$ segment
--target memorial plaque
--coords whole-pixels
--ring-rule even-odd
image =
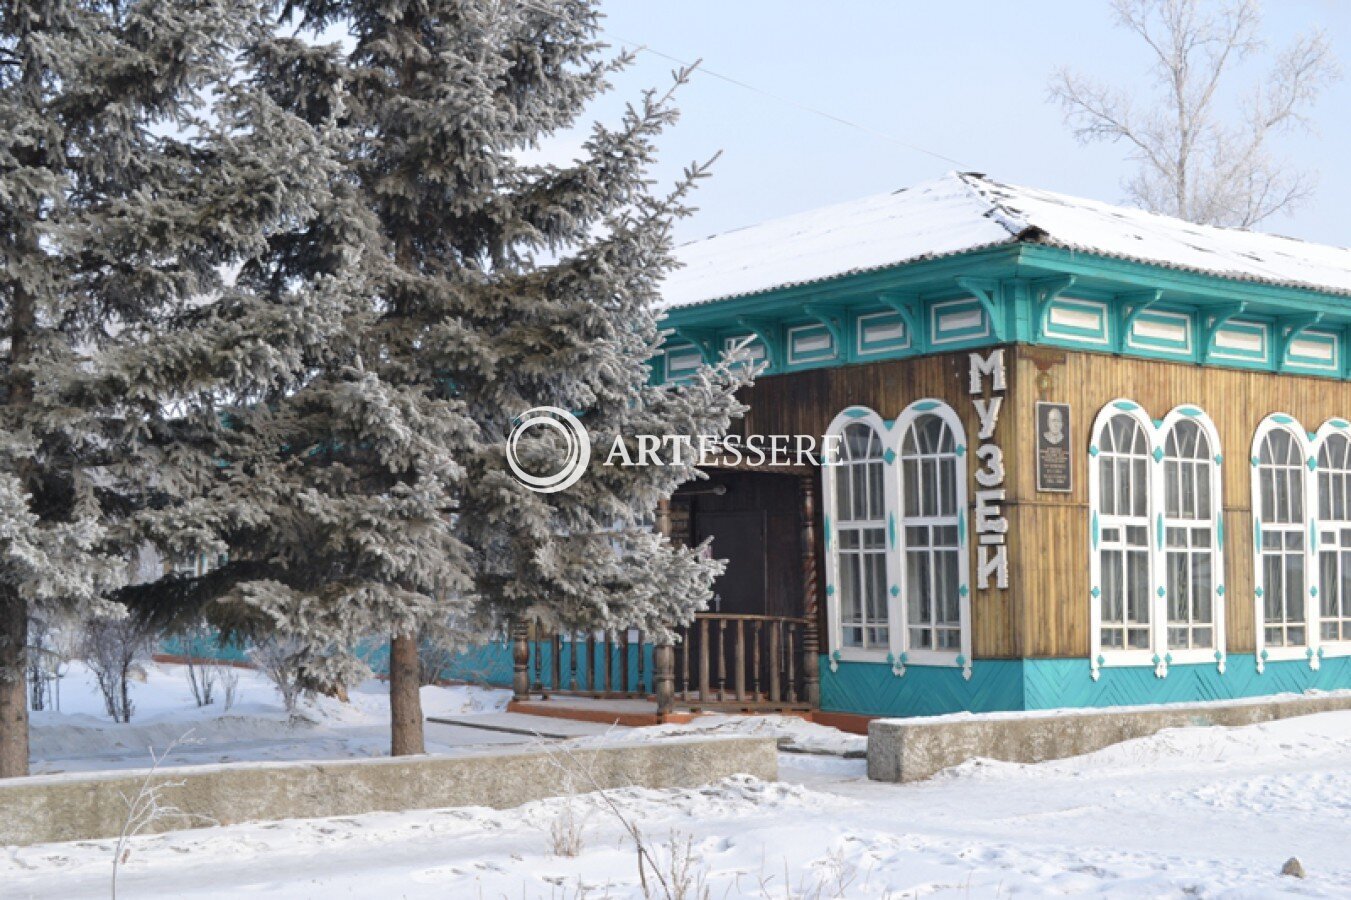
[[[1065,403],[1037,402],[1035,406],[1036,424],[1036,487],[1039,492],[1069,492],[1072,488],[1070,405]]]

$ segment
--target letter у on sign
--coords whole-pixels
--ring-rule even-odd
[[[1006,477],[1002,450],[994,439],[1006,387],[1005,355],[1003,349],[997,349],[986,355],[974,352],[969,354],[969,388],[979,420],[978,438],[981,442],[975,453],[977,467],[975,479],[980,488],[975,493],[974,531],[977,539],[977,588],[988,589],[992,583],[999,589],[1007,589],[1009,585],[1007,547],[1008,522],[1003,510],[1005,491],[1002,486]]]

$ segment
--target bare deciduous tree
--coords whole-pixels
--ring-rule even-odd
[[[1066,120],[1081,141],[1126,141],[1139,168],[1124,184],[1131,199],[1145,209],[1205,224],[1248,227],[1297,205],[1311,195],[1313,174],[1291,170],[1271,152],[1274,136],[1309,125],[1305,115],[1323,88],[1338,77],[1338,67],[1328,41],[1320,30],[1303,35],[1274,57],[1265,79],[1234,100],[1232,117],[1222,114],[1220,94],[1238,61],[1263,49],[1257,0],[1111,0],[1118,24],[1141,37],[1152,55],[1151,74],[1160,96],[1142,98],[1062,68],[1051,77],[1050,94],[1064,108]]]

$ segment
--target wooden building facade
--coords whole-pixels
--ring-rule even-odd
[[[744,435],[835,435],[843,447],[836,465],[788,471],[759,466],[717,471],[677,493],[663,521],[674,539],[710,545],[728,563],[713,613],[798,621],[798,650],[815,651],[800,696],[828,711],[887,715],[1177,702],[1351,686],[1351,252],[1262,235],[1208,228],[955,174],[916,189],[693,244],[668,296],[669,343],[654,364],[654,379],[678,381],[743,342],[762,370],[745,395]],[[676,694],[697,677],[675,661]]]

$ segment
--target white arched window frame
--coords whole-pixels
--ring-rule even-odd
[[[1111,666],[1153,666],[1157,676],[1165,678],[1172,664],[1214,662],[1223,672],[1225,664],[1221,451],[1218,433],[1209,417],[1196,406],[1181,405],[1155,423],[1138,403],[1119,398],[1105,405],[1094,421],[1089,448],[1091,674],[1096,679],[1101,668]]]
[[[889,427],[872,409],[852,406],[838,415],[827,430],[827,437],[839,439],[838,462],[823,468],[823,531],[826,555],[826,590],[832,666],[837,660],[879,662],[889,659],[903,622],[898,594],[890,589],[898,578],[895,548],[895,518],[896,474],[893,451],[889,451]],[[877,457],[864,462],[846,448],[850,430],[868,429],[876,438]],[[858,491],[869,491],[866,500]]]
[[[1258,672],[1263,672],[1267,661],[1304,660],[1316,670],[1324,656],[1351,654],[1351,640],[1324,638],[1324,603],[1321,593],[1324,566],[1340,578],[1344,544],[1341,525],[1346,521],[1345,494],[1339,502],[1334,493],[1345,488],[1346,460],[1336,454],[1343,440],[1351,439],[1351,423],[1336,418],[1324,423],[1316,432],[1307,432],[1295,417],[1278,412],[1263,419],[1254,434],[1251,459],[1253,511],[1255,648]],[[1341,624],[1340,584],[1328,586],[1337,599],[1337,615],[1327,617]]]
[[[1351,652],[1351,430],[1345,420],[1331,420],[1322,426],[1316,436],[1317,454],[1318,535],[1317,546],[1318,595],[1316,607],[1317,627],[1314,636],[1320,649],[1333,648],[1339,655]]]
[[[972,665],[967,452],[965,430],[957,413],[943,401],[925,398],[908,406],[897,418],[891,432],[899,470],[896,508],[901,512],[897,535],[900,576],[898,587],[905,616],[894,646],[893,669],[902,674],[906,665],[958,666],[969,679]]]
[[[1158,468],[1158,496],[1163,520],[1163,544],[1158,563],[1165,592],[1160,620],[1163,664],[1215,662],[1224,672],[1226,649],[1224,534],[1222,484],[1222,456],[1219,434],[1211,419],[1197,407],[1185,405],[1173,409],[1157,428],[1164,458]]]

